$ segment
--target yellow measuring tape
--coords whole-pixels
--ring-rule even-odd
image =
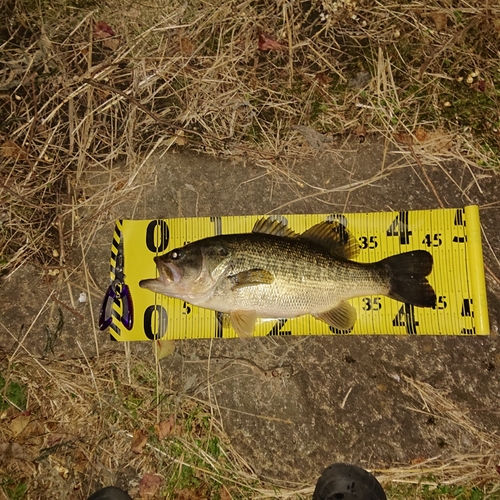
[[[437,295],[436,308],[420,308],[381,296],[359,297],[348,301],[357,309],[357,320],[352,331],[338,331],[309,315],[285,320],[258,320],[253,336],[284,335],[389,334],[466,335],[489,335],[489,327],[478,206],[468,206],[464,208],[391,212],[318,215],[288,215],[282,217],[294,231],[299,233],[324,220],[339,220],[359,242],[360,251],[356,261],[373,262],[395,254],[418,249],[425,249],[433,255],[434,263],[433,270],[428,278]],[[112,245],[111,270],[111,283],[116,277],[117,253],[120,240],[123,253],[123,275],[133,307],[132,325],[125,328],[121,318],[124,311],[123,301],[119,296],[112,301],[110,332],[115,339],[122,341],[164,339],[225,338],[236,337],[234,330],[223,321],[219,313],[139,288],[139,280],[158,276],[153,257],[202,238],[222,234],[251,232],[254,224],[261,216],[217,217],[117,221]]]

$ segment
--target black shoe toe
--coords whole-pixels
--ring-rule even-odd
[[[111,486],[100,489],[96,492],[90,496],[87,500],[132,500],[132,498],[124,491],[116,487]]]
[[[332,465],[325,470],[318,481],[313,496],[313,500],[387,500],[384,490],[380,484],[374,476],[362,468],[352,465],[339,463]]]

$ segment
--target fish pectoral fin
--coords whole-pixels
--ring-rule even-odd
[[[257,317],[256,311],[232,311],[230,315],[232,325],[239,337],[252,337]]]
[[[228,278],[232,284],[232,290],[240,288],[249,286],[253,286],[263,284],[271,284],[274,280],[274,275],[268,271],[261,269],[251,269],[232,275],[228,276]]]
[[[339,305],[328,311],[315,315],[315,317],[324,321],[334,328],[341,330],[349,330],[354,326],[357,316],[356,309],[352,305],[345,301],[342,301]]]

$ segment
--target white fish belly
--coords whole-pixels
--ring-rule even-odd
[[[248,286],[237,289],[215,294],[203,304],[198,305],[223,312],[242,311],[255,311],[258,317],[271,318],[291,318],[307,314],[317,314],[330,310],[336,306],[343,300],[359,296],[375,294],[387,294],[387,288],[375,284],[371,281],[361,281],[347,285],[343,283],[310,282],[305,281],[296,283],[276,281],[272,284]]]

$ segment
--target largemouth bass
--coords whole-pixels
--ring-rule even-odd
[[[141,287],[203,307],[229,314],[233,327],[239,336],[251,336],[257,318],[290,318],[310,314],[337,329],[344,330],[352,328],[356,320],[356,309],[346,301],[355,297],[369,295],[382,295],[420,307],[433,307],[436,303],[436,294],[426,278],[432,271],[433,259],[429,251],[417,250],[395,255],[374,263],[361,263],[351,260],[359,251],[358,243],[337,220],[321,222],[301,234],[296,233],[280,221],[264,218],[256,222],[252,233],[214,236],[199,240],[154,258],[159,274],[158,279],[147,279],[140,282]]]

